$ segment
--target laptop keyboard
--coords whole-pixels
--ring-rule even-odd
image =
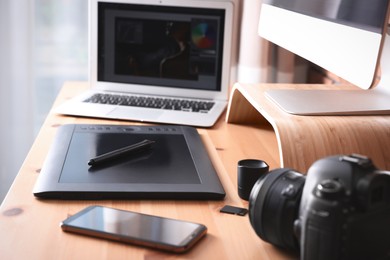
[[[205,113],[209,112],[214,105],[214,102],[208,101],[193,100],[187,99],[166,98],[162,97],[144,96],[131,96],[111,94],[106,94],[98,93],[93,95],[84,101],[85,102],[103,104],[118,105],[125,106],[142,107],[160,109],[174,110],[192,112],[196,112]]]

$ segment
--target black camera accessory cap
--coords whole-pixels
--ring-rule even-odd
[[[269,171],[269,167],[267,163],[261,160],[255,159],[245,159],[239,161],[237,165],[237,174],[238,194],[241,199],[245,200],[249,200],[250,193],[254,185],[258,179]]]
[[[290,169],[277,169],[270,172],[255,183],[249,198],[249,216],[250,222],[256,233],[260,238],[270,243],[283,248],[291,250],[298,251],[299,247],[298,241],[294,231],[294,222],[298,217],[299,206],[305,180],[305,176]]]
[[[244,208],[237,207],[228,205],[225,205],[224,207],[220,209],[220,212],[222,213],[235,214],[233,215],[245,216],[247,214],[248,210]]]

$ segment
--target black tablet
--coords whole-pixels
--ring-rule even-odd
[[[225,192],[196,128],[184,126],[137,126],[111,125],[69,124],[60,127],[42,169],[33,191],[34,196],[41,198],[56,199],[169,199],[173,200],[192,199],[201,199],[216,200],[225,198]],[[88,165],[90,159],[140,142],[143,140],[150,140],[154,142],[150,147],[128,155],[119,157],[96,165]]]

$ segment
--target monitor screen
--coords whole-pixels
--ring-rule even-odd
[[[372,88],[377,85],[380,69],[380,61],[387,31],[389,15],[389,0],[262,0],[258,31],[260,36],[300,56],[337,75],[364,90]],[[373,104],[380,104],[380,108],[371,108],[372,104],[364,104],[364,108],[359,107],[355,97],[345,97],[339,92],[332,94],[328,91],[325,96],[320,92],[320,97],[314,96],[299,97],[292,96],[288,97],[290,103],[303,103],[309,111],[292,111],[291,107],[285,111],[295,114],[328,114],[327,108],[331,108],[330,114],[358,114],[389,113],[390,105],[388,99],[376,100],[377,96],[371,100]],[[365,103],[368,95],[367,91],[363,91],[358,102]],[[284,107],[277,99],[284,95],[272,95],[270,98],[284,108]],[[331,101],[335,94],[338,98],[336,103],[328,100],[323,100],[329,93]],[[308,98],[317,104],[307,104]],[[340,107],[340,103],[346,103],[346,108]],[[317,109],[319,104],[323,107]],[[369,91],[372,96],[374,91]]]

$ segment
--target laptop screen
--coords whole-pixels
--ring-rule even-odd
[[[113,3],[107,3],[99,2],[98,7],[98,44],[97,48],[98,64],[97,75],[98,81],[107,82],[138,84],[156,86],[217,91],[221,89],[223,46],[225,10],[221,9],[179,7]]]

